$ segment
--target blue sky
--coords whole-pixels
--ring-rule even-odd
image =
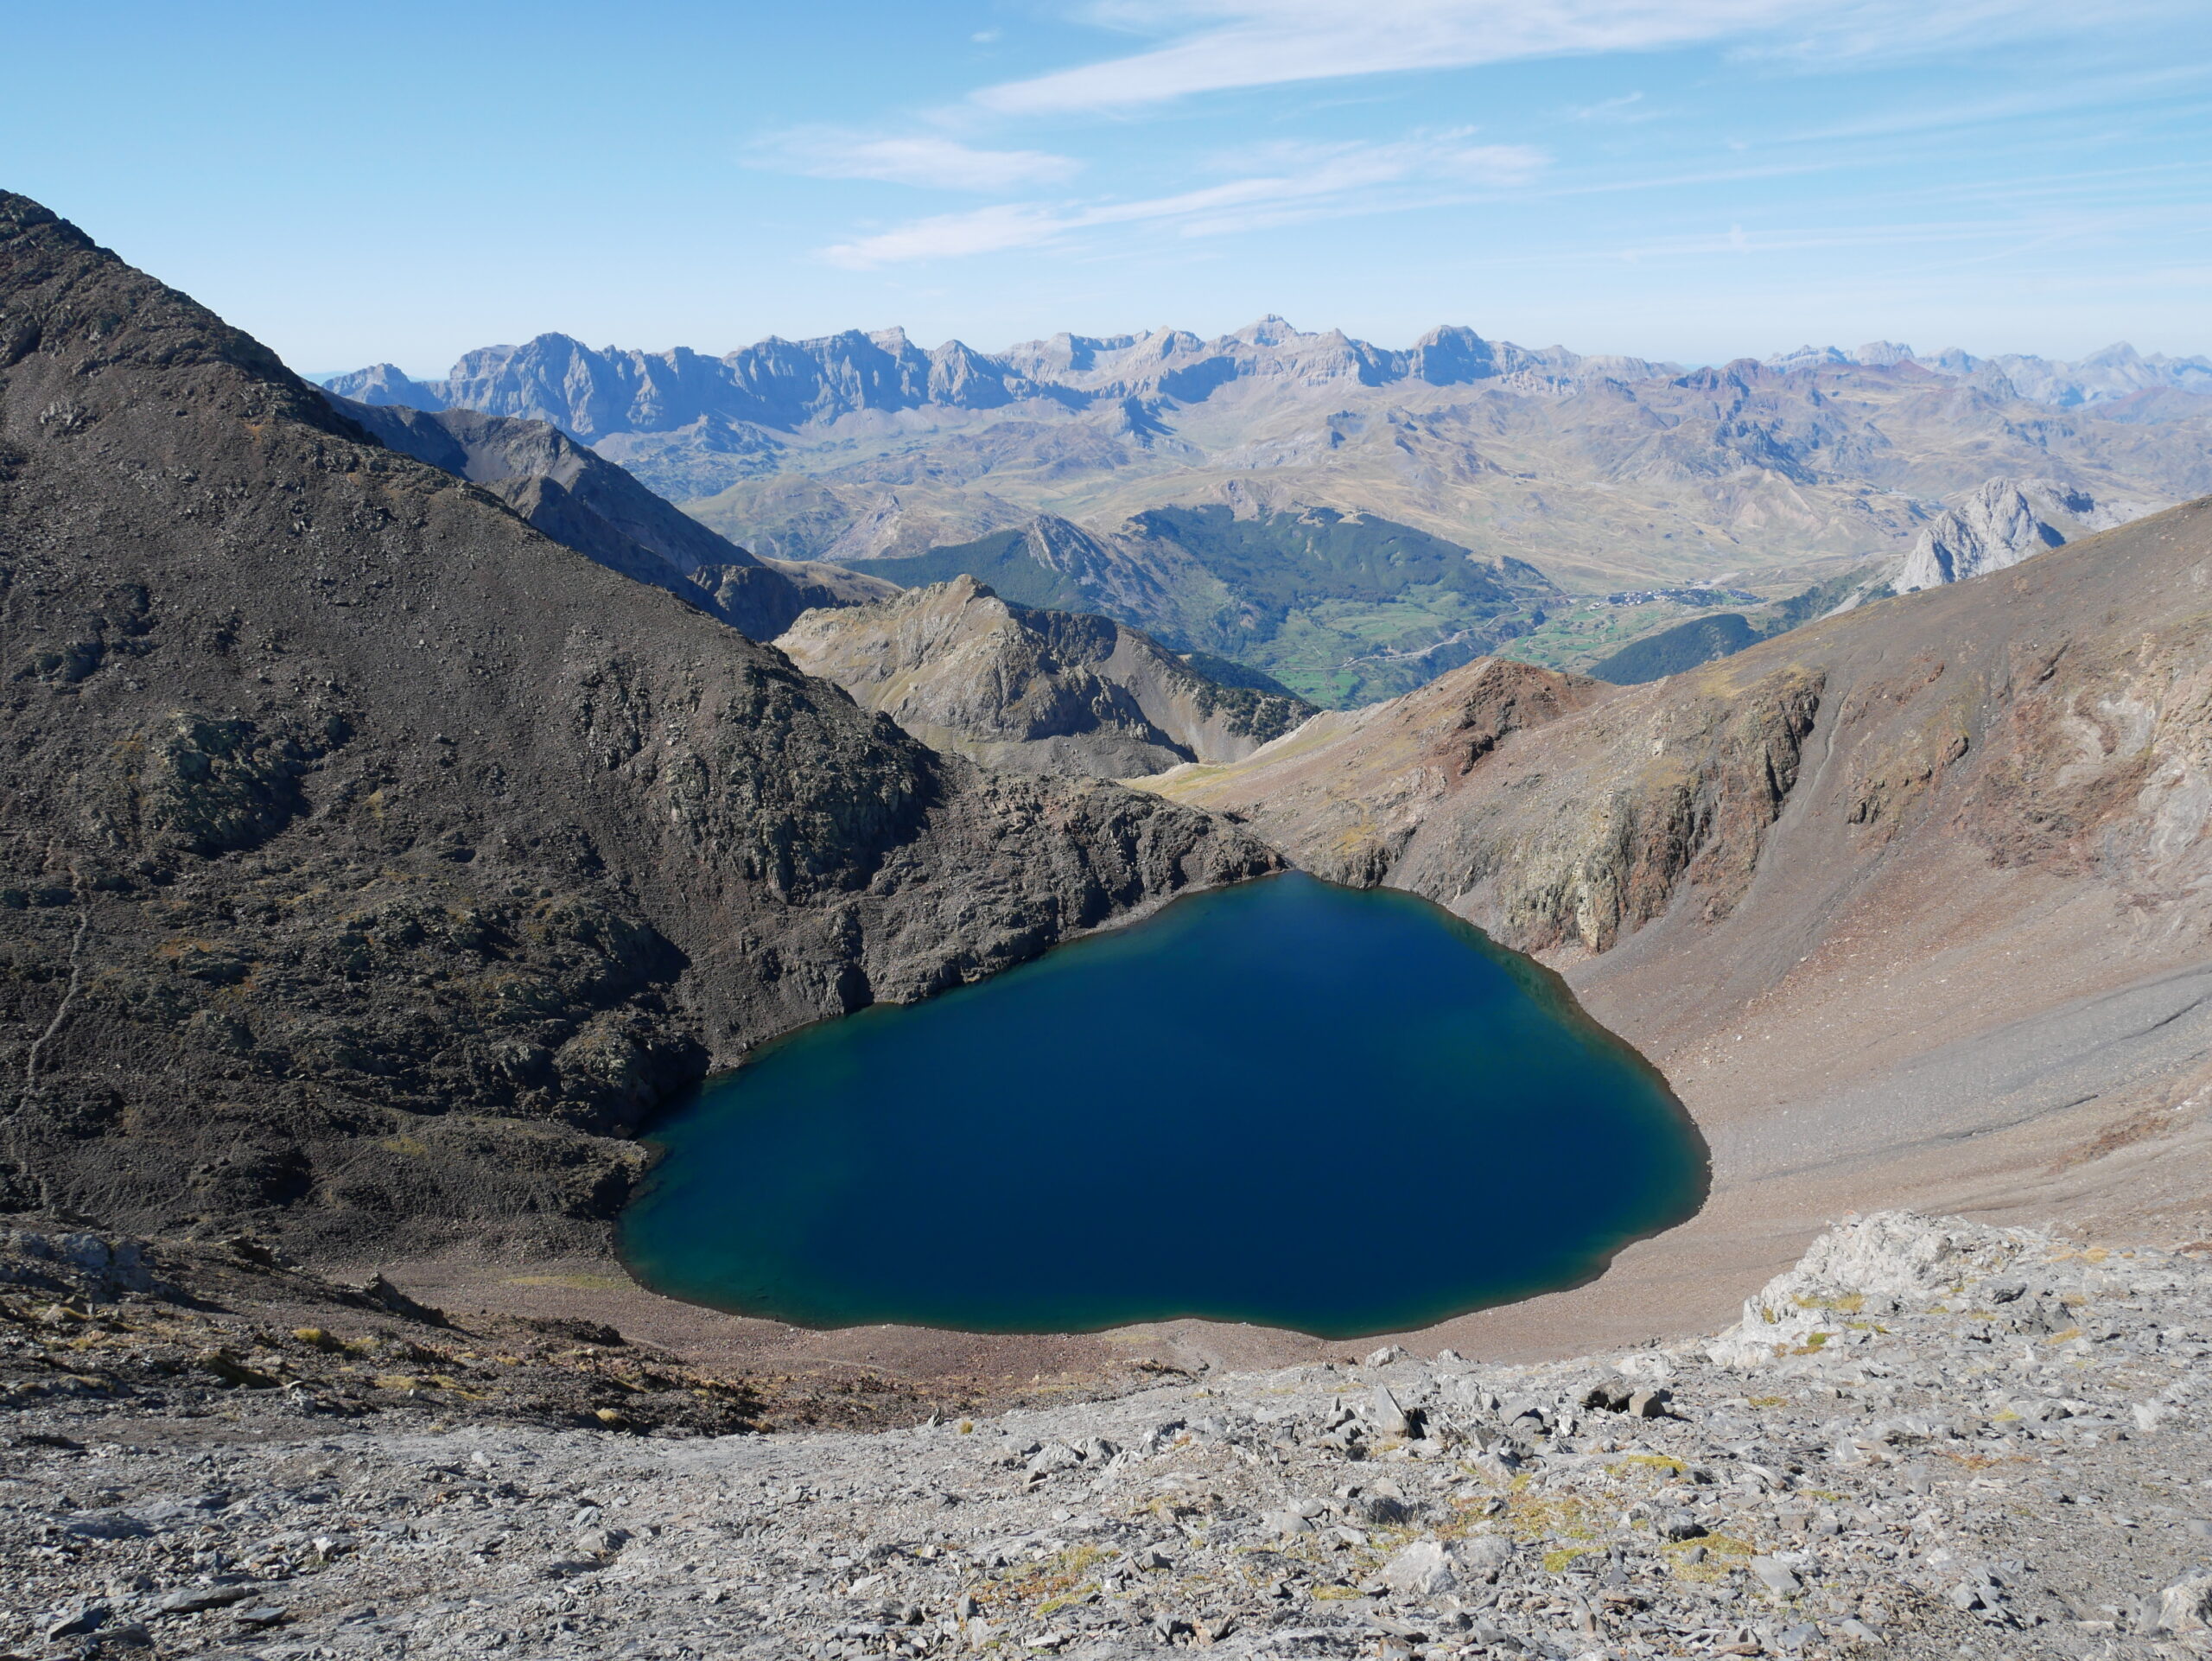
[[[599,344],[725,350],[761,337],[902,324],[924,344],[956,335],[985,349],[1063,329],[1105,334],[1167,323],[1216,334],[1269,311],[1396,346],[1446,321],[1504,339],[1696,361],[1871,338],[2073,356],[2116,340],[2181,354],[2212,351],[2212,7],[2196,0],[820,0],[774,3],[153,4],[19,4],[6,26],[17,72],[0,107],[0,184],[29,193],[316,372],[382,360],[433,373],[467,347],[560,329]]]

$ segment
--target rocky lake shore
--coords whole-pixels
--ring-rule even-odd
[[[1126,1656],[1192,1646],[1233,1657],[1986,1656],[2176,1657],[2212,1654],[2212,1243],[2155,1251],[1891,1212],[1837,1225],[1718,1337],[1528,1367],[1381,1350],[1359,1361],[1177,1378],[1114,1398],[884,1424],[898,1403],[864,1416],[689,1371],[607,1330],[539,1321],[458,1328],[380,1283],[343,1289],[260,1261],[251,1243],[188,1258],[111,1235],[16,1230],[0,1261],[0,1644],[20,1657],[207,1655],[297,1661],[358,1656]]]

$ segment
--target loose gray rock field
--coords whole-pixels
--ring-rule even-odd
[[[1230,1657],[2196,1657],[2212,1653],[2212,1479],[2205,1407],[2212,1385],[2212,1246],[2110,1250],[1894,1212],[1839,1225],[1713,1340],[1519,1369],[1382,1350],[1359,1363],[1211,1378],[1119,1398],[868,1434],[648,1434],[460,1420],[451,1405],[365,1420],[334,1416],[312,1391],[266,1388],[145,1402],[15,1388],[0,1422],[0,1639],[20,1656],[563,1657],[1126,1656],[1191,1645]]]

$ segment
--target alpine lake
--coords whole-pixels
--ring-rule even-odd
[[[1180,899],[1143,921],[1086,938],[998,976],[910,1006],[880,1006],[791,1034],[705,1085],[651,1133],[658,1157],[621,1220],[621,1252],[637,1280],[672,1298],[812,1328],[897,1323],[983,1333],[1075,1333],[1186,1316],[1264,1325],[1334,1339],[1402,1331],[1589,1280],[1625,1244],[1688,1219],[1706,1197],[1707,1149],[1659,1072],[1583,1013],[1557,977],[1422,899],[1286,874]]]

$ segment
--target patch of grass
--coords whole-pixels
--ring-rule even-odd
[[[1680,1476],[1687,1468],[1682,1461],[1669,1456],[1649,1454],[1629,1454],[1611,1461],[1607,1468],[1615,1474],[1621,1474],[1624,1471],[1654,1471],[1663,1470],[1672,1476]]]
[[[1799,1308],[1827,1310],[1845,1314],[1856,1314],[1863,1310],[1866,1301],[1865,1294],[1852,1293],[1831,1298],[1800,1295],[1793,1297],[1792,1301]]]
[[[1113,1554],[1103,1548],[1087,1544],[1071,1547],[1040,1562],[1008,1567],[995,1583],[979,1591],[979,1601],[1031,1607],[1042,1615],[1079,1601],[1092,1587],[1086,1583],[1090,1570]]]
[[[1669,1560],[1675,1575],[1687,1581],[1708,1582],[1725,1579],[1756,1553],[1751,1544],[1731,1536],[1711,1534],[1694,1541],[1666,1543],[1660,1547],[1662,1555]],[[1694,1562],[1689,1560],[1698,1547],[1705,1548],[1705,1560]]]

